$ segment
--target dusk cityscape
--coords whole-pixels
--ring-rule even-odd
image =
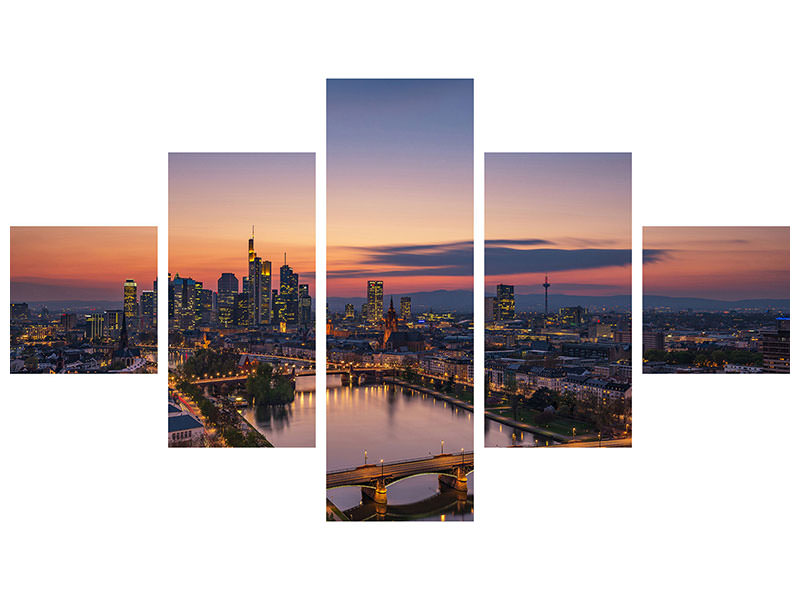
[[[382,520],[473,520],[473,230],[473,93],[471,80],[328,80],[327,87],[327,416],[327,519],[331,521]]]
[[[313,295],[315,278],[315,156],[311,153],[171,154],[169,167],[170,273],[168,282],[169,340],[168,446],[173,447],[314,447],[315,435],[315,348]]]
[[[10,373],[157,373],[157,229],[153,227],[11,227]]]
[[[489,153],[485,155],[485,326],[485,446],[490,447],[623,447],[632,445],[631,284],[631,154],[572,154]]]
[[[790,373],[789,227],[645,227],[643,231],[643,373],[724,373],[729,374]]]

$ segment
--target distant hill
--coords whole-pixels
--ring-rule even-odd
[[[395,302],[395,307],[399,309],[399,297],[409,295],[412,299],[412,308],[414,312],[426,310],[451,310],[459,312],[471,312],[473,308],[473,290],[437,290],[428,292],[419,292],[393,295]],[[559,294],[551,294],[549,298],[549,310],[556,310],[566,306],[603,307],[610,309],[630,310],[630,295],[600,296],[575,296]],[[516,294],[515,298],[517,310],[521,312],[535,310],[544,311],[544,297],[540,292],[530,294]],[[361,305],[366,301],[365,297],[329,297],[328,302],[330,310],[337,312],[343,312],[345,303],[352,303],[357,311],[361,309]],[[384,296],[384,307],[388,306],[390,296]]]
[[[631,295],[586,296],[559,294],[548,294],[548,311],[557,310],[564,307],[573,306],[613,309],[627,311],[631,309]],[[530,294],[515,294],[516,311],[520,312],[533,311],[544,311],[544,293],[532,293]]]
[[[72,300],[68,301],[60,300],[55,300],[51,301],[42,301],[28,302],[29,310],[34,311],[38,313],[42,307],[46,307],[51,313],[58,312],[90,312],[123,309],[123,301],[88,300]]]
[[[675,310],[709,310],[768,309],[788,311],[790,306],[789,299],[748,299],[733,301],[688,297],[675,297],[652,295],[644,295],[643,300],[643,309],[662,308],[669,308]]]

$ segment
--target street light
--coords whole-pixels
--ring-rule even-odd
[[[381,466],[381,476],[383,479],[384,473],[384,459],[382,459],[380,460]]]
[[[364,453],[364,463],[366,466],[367,462],[367,451],[365,448]]]
[[[444,440],[442,440],[441,443],[441,454],[444,454]]]
[[[462,457],[462,468],[464,465],[464,448],[461,449]]]

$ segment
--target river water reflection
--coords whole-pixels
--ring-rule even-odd
[[[255,409],[248,408],[242,411],[242,416],[270,441],[276,447],[315,447],[315,426],[316,416],[315,391],[295,391],[294,402],[284,405],[266,407],[257,413]],[[313,377],[309,380],[313,387]]]
[[[366,460],[376,464],[382,459],[388,462],[436,455],[441,452],[443,440],[445,453],[460,453],[462,448],[467,452],[473,449],[473,416],[471,412],[426,394],[391,384],[336,387],[326,389],[327,421],[327,467],[329,471],[358,466]],[[392,483],[387,490],[388,505],[410,505],[440,494],[438,475],[422,475]],[[466,497],[442,509],[410,517],[416,520],[472,520],[473,479],[470,473]],[[353,508],[361,503],[360,487],[329,489],[328,498],[342,510]],[[443,505],[448,504],[447,498],[440,496]],[[429,504],[436,506],[437,502],[433,499]]]
[[[544,445],[548,439],[536,434],[500,423],[488,418],[484,418],[484,441],[485,447],[528,447]]]

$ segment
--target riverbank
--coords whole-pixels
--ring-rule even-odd
[[[495,414],[485,410],[484,417],[502,424],[518,429],[550,438],[563,443],[564,442],[572,441],[571,436],[561,435],[546,429],[530,425],[510,418]]]
[[[438,391],[430,389],[426,387],[410,383],[403,380],[390,377],[385,377],[383,381],[408,388],[420,392],[428,394],[471,412],[474,412],[474,407],[468,403]]]

